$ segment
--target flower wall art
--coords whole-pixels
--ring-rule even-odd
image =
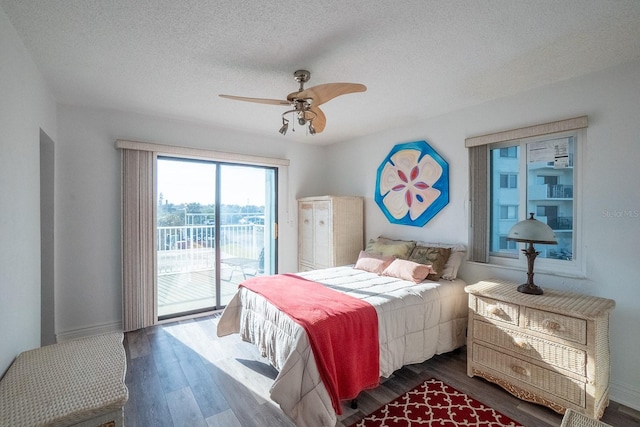
[[[449,203],[449,173],[448,164],[425,140],[416,142],[404,143],[395,145],[377,170],[375,200],[377,204],[391,223],[422,227]]]

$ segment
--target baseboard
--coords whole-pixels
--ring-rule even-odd
[[[615,402],[629,407],[635,410],[640,411],[640,389],[631,387],[630,385],[622,385],[618,384],[610,383],[610,399]]]
[[[94,325],[89,327],[56,333],[56,342],[61,342],[98,335],[107,333],[116,332],[122,332],[122,322],[116,322],[112,323],[98,325]]]

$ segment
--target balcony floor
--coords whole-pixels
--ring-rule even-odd
[[[208,308],[215,306],[215,269],[197,271],[165,274],[158,275],[157,281],[158,291],[157,301],[159,317]],[[243,264],[239,258],[235,262],[227,263],[223,262],[221,269],[221,302],[223,306],[227,304],[236,292],[239,284],[244,280],[257,274],[256,270],[249,264]]]

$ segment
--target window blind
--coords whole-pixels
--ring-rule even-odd
[[[130,331],[153,325],[156,319],[154,235],[155,225],[155,218],[153,206],[153,162],[154,157],[153,152],[133,150],[122,150],[122,249],[123,311],[123,331]]]
[[[489,173],[489,165],[488,156],[489,150],[487,145],[480,145],[469,148],[470,181],[469,185],[470,191],[470,233],[469,260],[479,262],[485,263],[489,261],[489,203],[488,199]]]

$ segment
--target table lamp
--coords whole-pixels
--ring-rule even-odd
[[[533,269],[535,258],[541,253],[534,249],[533,243],[548,244],[557,244],[556,237],[552,229],[546,224],[535,219],[533,213],[530,213],[530,218],[517,223],[508,231],[507,240],[528,243],[528,247],[521,251],[526,255],[528,263],[527,283],[518,286],[517,291],[528,294],[539,295],[543,294],[543,290],[533,283]]]

